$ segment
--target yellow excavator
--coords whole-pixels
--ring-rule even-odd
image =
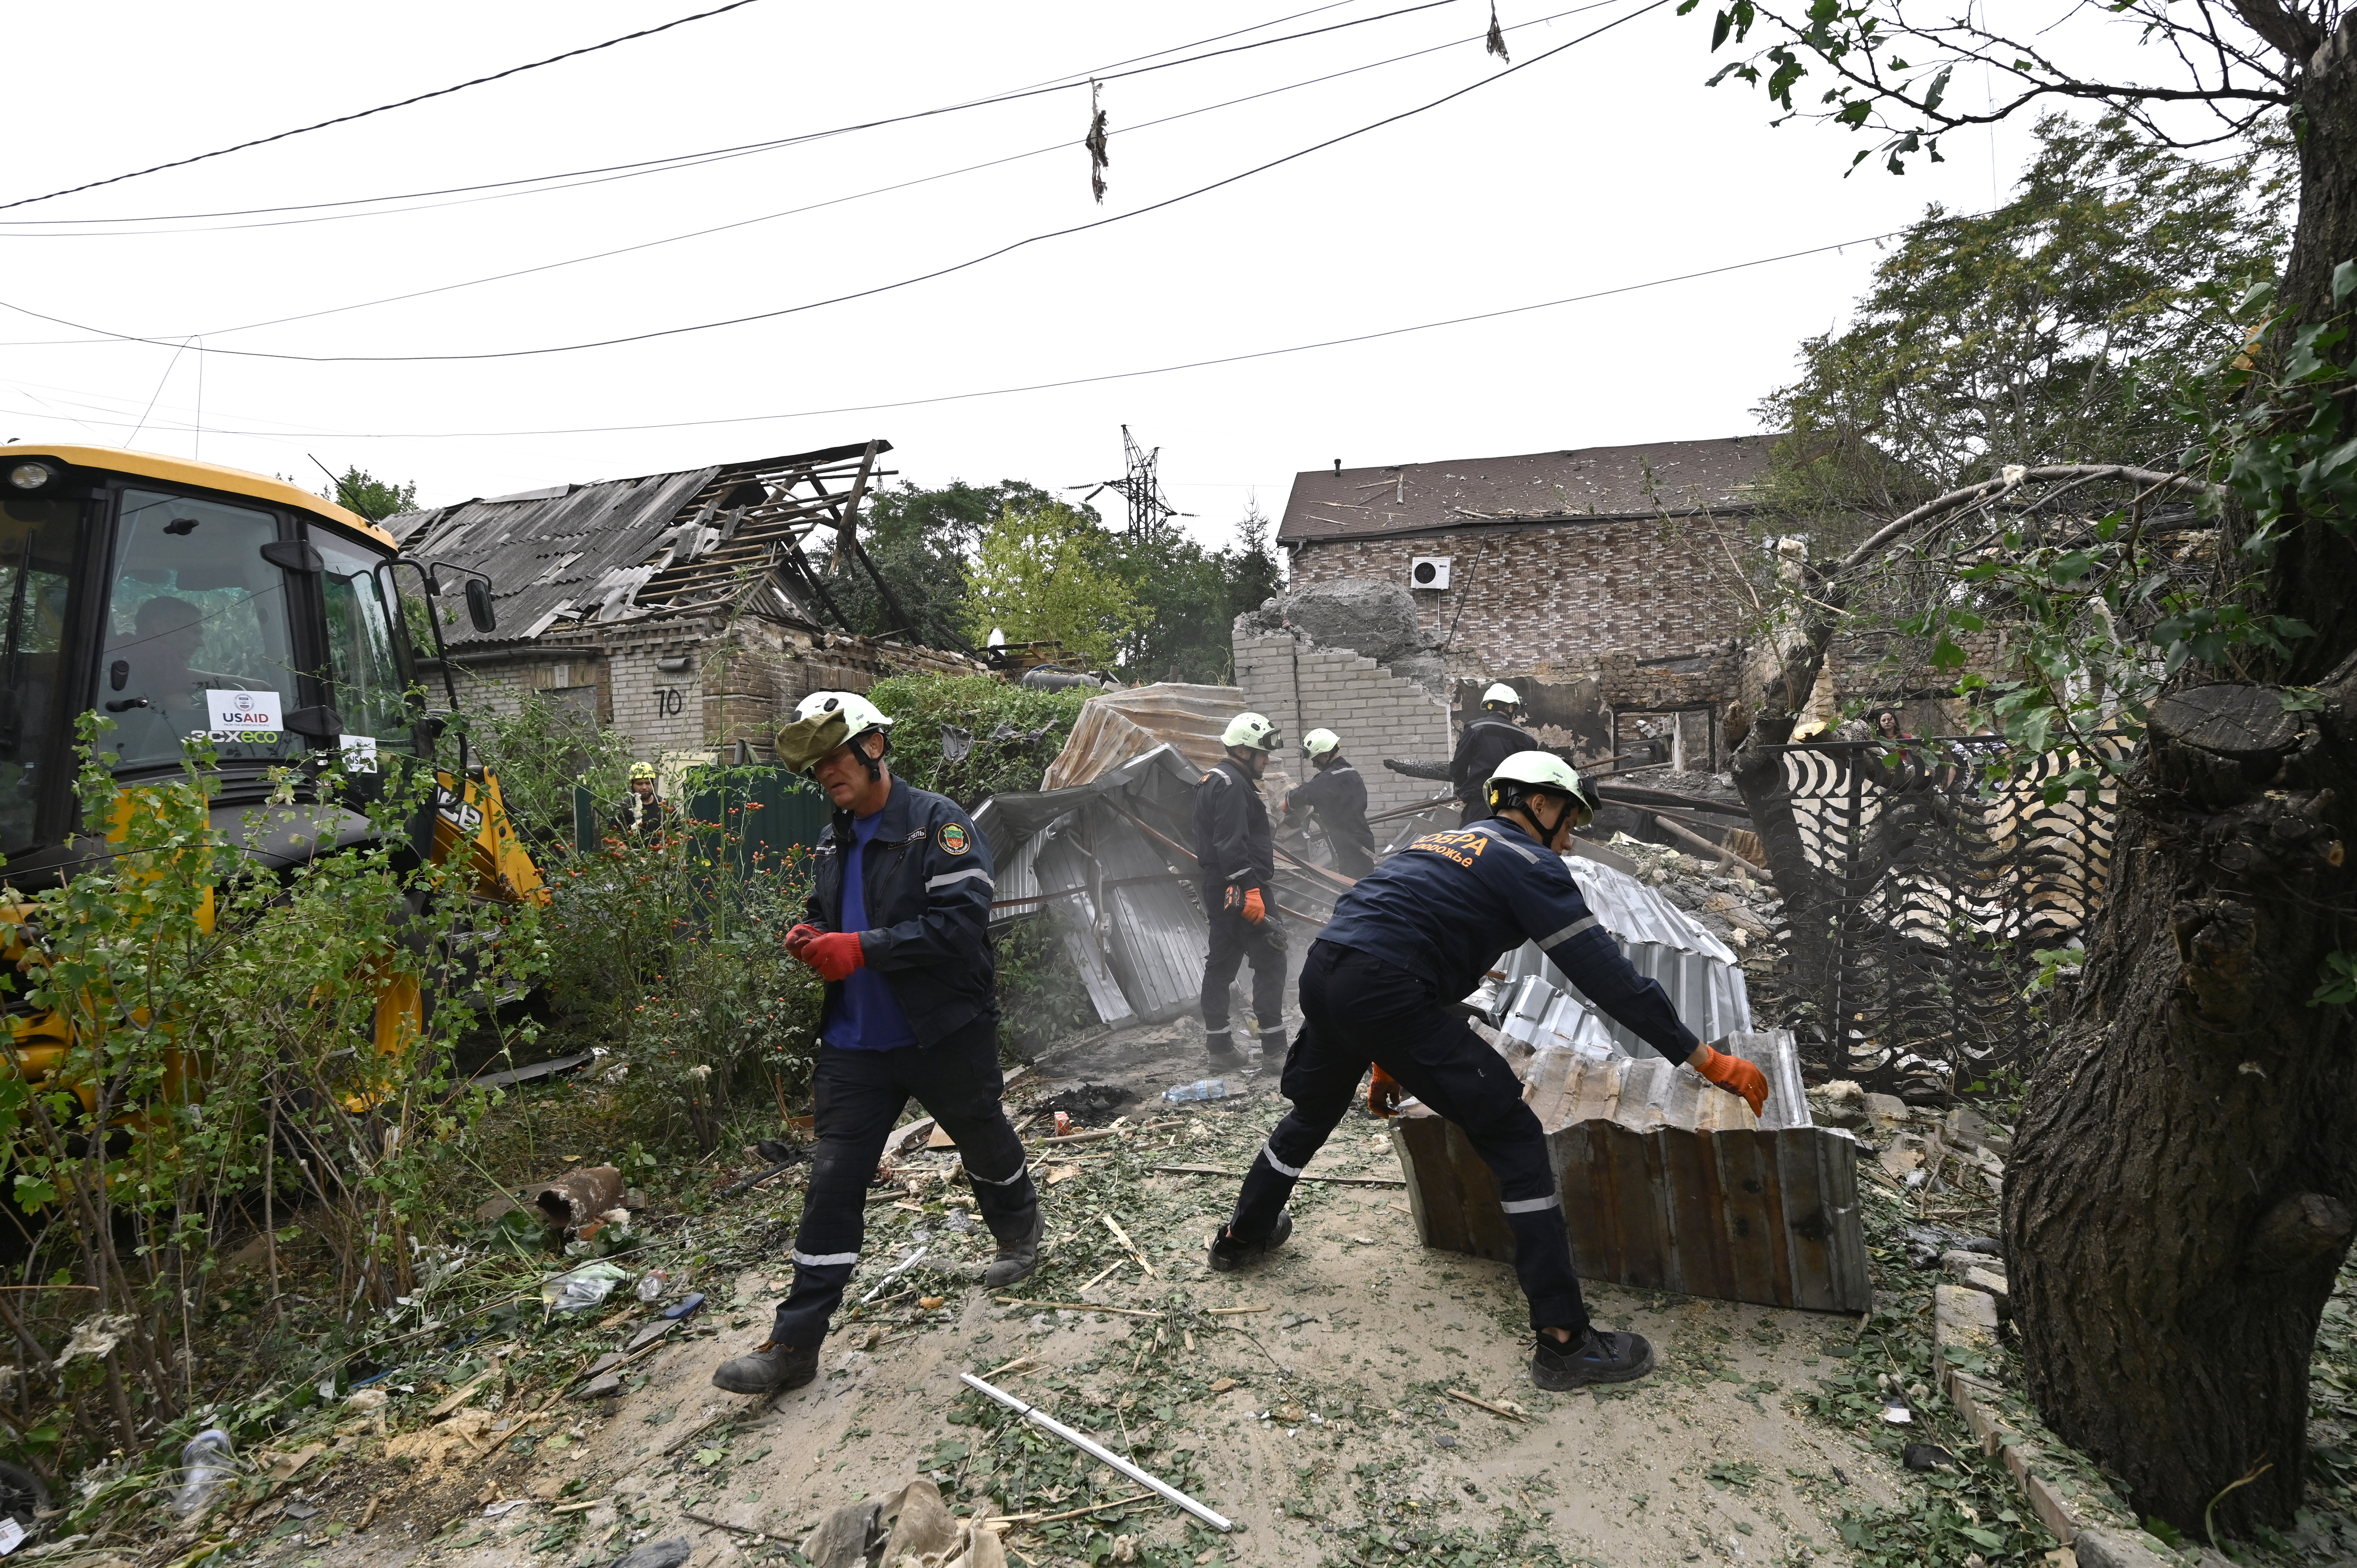
[[[546,903],[549,890],[507,816],[495,776],[469,761],[464,735],[426,707],[417,672],[424,657],[438,660],[451,712],[458,706],[439,628],[462,607],[479,631],[495,629],[490,584],[481,575],[404,556],[393,536],[369,520],[277,478],[197,461],[99,447],[12,444],[0,447],[0,845],[8,886],[25,893],[69,881],[121,838],[142,788],[181,780],[187,736],[209,736],[219,768],[212,827],[264,868],[282,872],[314,855],[358,847],[381,836],[361,806],[391,779],[419,766],[435,769],[430,846],[422,821],[411,842],[439,865],[465,865],[480,898]],[[76,720],[94,709],[113,722],[101,746],[114,755],[117,809],[107,834],[78,821]],[[60,1016],[17,1010],[7,1019],[13,1046],[0,1072],[38,1083],[59,1068],[70,1043]],[[414,982],[389,978],[375,1012],[375,1047],[396,1057],[416,1037],[422,1003]],[[18,908],[0,906],[0,961],[23,962],[38,941]],[[299,829],[269,799],[291,771],[305,806]],[[430,628],[431,650],[415,647],[416,622]]]

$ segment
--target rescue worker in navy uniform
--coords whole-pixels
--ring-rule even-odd
[[[816,1148],[793,1251],[794,1283],[764,1344],[719,1366],[712,1381],[726,1391],[752,1394],[795,1388],[813,1380],[825,1331],[861,1254],[866,1194],[890,1130],[914,1097],[956,1143],[980,1212],[999,1247],[982,1277],[991,1288],[1013,1283],[1036,1267],[1044,1223],[1023,1151],[1001,1103],[994,961],[985,933],[995,885],[987,845],[955,802],[894,779],[884,759],[892,721],[858,694],[821,692],[809,696],[776,740],[780,765],[812,771],[838,810],[817,851],[805,922],[786,934],[786,948],[828,983],[813,1079]]]
[[[1281,1089],[1294,1105],[1253,1162],[1232,1218],[1210,1244],[1210,1266],[1224,1273],[1250,1264],[1283,1244],[1292,1230],[1286,1201],[1304,1168],[1338,1123],[1371,1064],[1376,1070],[1371,1107],[1390,1110],[1403,1089],[1458,1126],[1496,1176],[1534,1334],[1531,1370],[1537,1386],[1555,1390],[1634,1380],[1652,1368],[1652,1348],[1640,1335],[1598,1329],[1590,1322],[1573,1266],[1562,1204],[1540,1125],[1508,1064],[1451,1010],[1507,948],[1533,940],[1589,1000],[1649,1044],[1760,1110],[1769,1093],[1764,1075],[1749,1062],[1698,1042],[1656,983],[1637,973],[1587,906],[1560,854],[1587,812],[1577,773],[1554,755],[1532,750],[1505,759],[1488,780],[1493,820],[1418,839],[1347,891],[1306,960],[1299,986],[1305,1022],[1286,1060]]]
[[[1487,785],[1499,765],[1511,756],[1536,749],[1537,742],[1516,723],[1520,704],[1517,692],[1503,683],[1492,683],[1482,695],[1482,713],[1467,723],[1449,767],[1449,777],[1462,806],[1460,825],[1469,825],[1491,816]]]
[[[1312,812],[1332,850],[1338,873],[1355,878],[1372,869],[1374,859],[1374,835],[1367,819],[1368,787],[1357,770],[1342,755],[1340,737],[1329,729],[1318,728],[1305,736],[1301,749],[1317,773],[1286,796],[1282,811],[1288,826],[1299,812]]]
[[[1232,1039],[1229,989],[1247,957],[1254,975],[1254,1006],[1264,1059],[1274,1060],[1283,1050],[1282,1001],[1286,962],[1286,934],[1274,902],[1274,834],[1258,787],[1277,738],[1276,727],[1262,714],[1245,712],[1230,722],[1222,736],[1227,756],[1197,787],[1193,817],[1203,901],[1209,922],[1209,948],[1200,995],[1208,1053],[1214,1067],[1239,1068],[1245,1058]]]

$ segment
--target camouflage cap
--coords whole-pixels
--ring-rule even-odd
[[[778,764],[792,771],[806,772],[851,738],[848,719],[843,711],[818,712],[786,725],[776,733],[774,746]]]

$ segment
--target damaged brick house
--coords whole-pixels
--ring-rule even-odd
[[[840,568],[873,572],[857,540],[857,519],[890,444],[881,441],[590,484],[566,484],[394,516],[385,523],[413,557],[490,577],[499,624],[479,634],[462,618],[443,628],[463,703],[512,712],[531,692],[577,706],[585,717],[621,730],[639,757],[724,752],[742,760],[766,759],[772,732],[801,697],[814,689],[865,689],[891,673],[974,673],[982,667],[967,655],[854,634],[803,542],[817,535]]]
[[[1491,680],[1515,683],[1548,740],[1600,757],[1653,740],[1695,772],[1723,769],[1729,744],[1722,720],[1745,690],[1742,559],[1758,504],[1750,498],[1777,437],[1754,435],[1299,473],[1278,531],[1296,591],[1351,578],[1398,585],[1410,590],[1426,646],[1443,663],[1450,705],[1461,717]]]

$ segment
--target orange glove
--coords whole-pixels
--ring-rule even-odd
[[[1402,1094],[1401,1085],[1379,1065],[1373,1065],[1368,1094],[1368,1108],[1371,1114],[1380,1118],[1390,1118],[1397,1115]]]
[[[819,972],[829,983],[840,983],[865,964],[864,951],[858,932],[831,932],[813,936],[794,954]]]
[[[1254,888],[1244,892],[1241,912],[1244,919],[1255,925],[1263,923],[1266,917],[1266,907],[1260,889]]]
[[[1721,1089],[1739,1096],[1749,1102],[1756,1116],[1761,1113],[1770,1093],[1766,1079],[1758,1068],[1743,1058],[1717,1050],[1709,1046],[1701,1046],[1702,1060],[1692,1063],[1699,1074]]]
[[[809,940],[822,934],[820,928],[802,922],[791,928],[783,937],[783,945],[791,955],[800,956],[802,949]]]

